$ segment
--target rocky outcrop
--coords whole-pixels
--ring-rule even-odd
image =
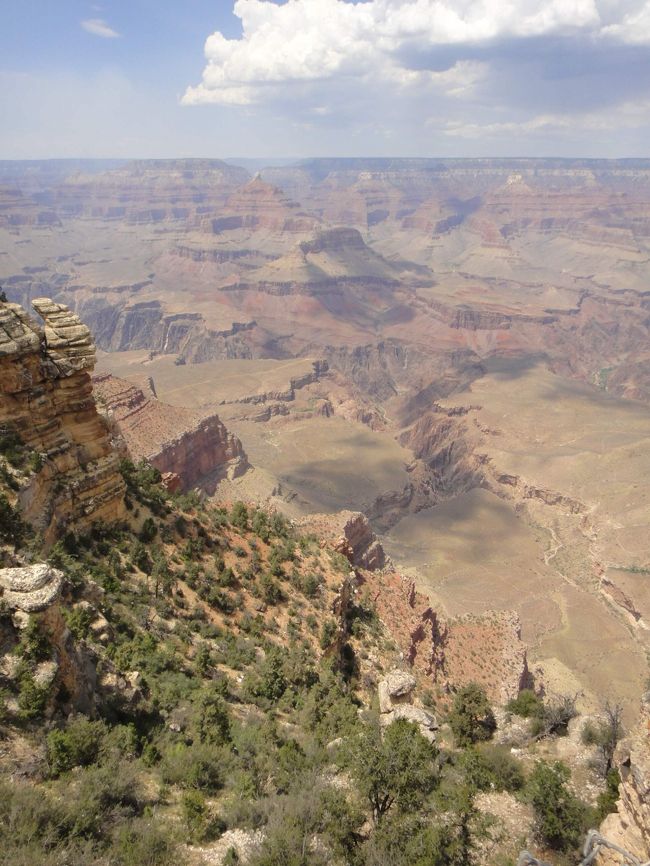
[[[417,684],[415,678],[407,672],[399,670],[393,670],[380,682],[378,688],[380,716],[380,725],[386,726],[399,719],[404,719],[417,725],[422,733],[429,741],[434,742],[438,726],[435,716],[413,703],[414,692]]]
[[[241,395],[234,399],[233,398],[221,400],[219,406],[227,403],[248,404],[257,404],[277,402],[293,402],[296,398],[296,391],[304,388],[311,384],[318,382],[329,370],[328,361],[321,359],[311,362],[311,370],[299,376],[291,377],[287,388],[279,390],[268,391],[245,395]],[[270,414],[287,414],[279,407]],[[253,420],[266,420],[256,416]]]
[[[301,242],[299,246],[301,251],[306,255],[311,254],[318,254],[324,252],[334,252],[352,250],[364,251],[368,250],[360,232],[354,228],[338,227],[333,229],[321,230],[316,233],[313,239]]]
[[[371,570],[381,569],[385,565],[386,559],[383,547],[376,537],[365,515],[359,512],[342,512],[339,516],[340,521],[344,521],[341,527],[341,533],[335,544],[335,548],[346,556],[352,564]]]
[[[298,525],[307,531],[316,533],[321,539],[326,539],[333,543],[335,549],[346,557],[352,565],[370,570],[382,569],[386,563],[386,557],[382,545],[375,535],[366,516],[360,512],[343,511],[330,515],[310,515],[298,521]]]
[[[111,446],[108,429],[96,409],[90,376],[95,360],[95,350],[89,330],[64,307],[47,299],[36,299],[34,306],[46,321],[42,330],[18,305],[0,302],[0,427],[15,434],[27,446],[40,455],[41,467],[18,491],[18,498],[25,518],[44,534],[46,541],[52,541],[71,523],[79,530],[96,520],[113,521],[124,516],[124,483],[118,469],[118,458]]]
[[[650,692],[643,695],[640,720],[632,735],[621,743],[617,749],[616,760],[621,777],[617,807],[617,811],[607,816],[600,829],[602,836],[629,852],[642,863],[650,861]],[[601,866],[612,866],[626,862],[621,855],[611,849],[603,849],[596,862]]]
[[[245,472],[248,466],[247,458],[240,440],[228,431],[216,414],[205,416],[196,411],[164,404],[128,382],[106,374],[94,378],[95,390],[101,405],[112,423],[116,426],[134,460],[146,459],[164,475],[174,480],[170,484],[177,489],[187,490],[197,486],[212,492],[217,481],[223,477],[235,478]]]
[[[92,371],[95,364],[95,347],[90,330],[66,307],[43,298],[33,300],[32,304],[37,313],[43,318],[45,324],[44,331],[45,343],[48,357],[55,365],[61,377],[65,377],[86,370]]]
[[[521,639],[519,618],[513,611],[489,611],[481,615],[466,615],[448,619],[433,609],[429,600],[417,590],[413,582],[394,572],[385,571],[378,580],[368,580],[368,587],[372,591],[378,614],[401,649],[412,670],[436,686],[439,700],[446,701],[452,689],[474,681],[482,686],[493,703],[503,705],[531,683],[531,678],[528,670],[526,648]]]
[[[131,224],[162,223],[182,221],[198,227],[205,218],[217,214],[232,191],[249,180],[250,175],[242,168],[214,159],[163,159],[159,160],[136,160],[117,165],[106,164],[108,170],[92,173],[92,167],[80,162],[78,169],[71,165],[66,176],[46,192],[51,210],[36,209],[31,213],[27,211],[30,221],[43,225],[71,217],[96,219]]]
[[[29,566],[0,569],[0,597],[8,606],[12,610],[17,610],[26,613],[31,613],[43,610],[56,601],[60,594],[63,582],[63,573],[44,563]]]

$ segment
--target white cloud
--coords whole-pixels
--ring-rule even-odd
[[[650,3],[644,2],[641,8],[630,12],[624,15],[620,21],[609,25],[603,28],[603,35],[608,36],[632,45],[650,44]]]
[[[235,0],[233,12],[242,22],[242,37],[228,40],[221,32],[214,32],[205,42],[206,65],[201,83],[188,88],[183,99],[185,104],[209,103],[250,104],[272,98],[279,85],[310,82],[317,83],[337,78],[382,79],[401,85],[422,83],[423,78],[408,62],[408,57],[437,47],[482,44],[496,40],[582,33],[597,34],[602,23],[595,0],[429,0],[375,0],[354,4],[345,0],[291,0],[281,5],[265,0]]]
[[[526,120],[482,123],[459,121],[449,121],[442,125],[442,132],[448,137],[467,139],[501,138],[505,136],[536,137],[552,135],[556,137],[590,132],[605,133],[613,131],[646,129],[650,124],[650,99],[649,100],[627,101],[612,109],[597,111],[562,114],[557,113],[537,115]],[[440,128],[439,118],[432,118],[428,125]]]
[[[96,18],[82,21],[81,23],[81,27],[88,32],[94,35],[105,38],[116,38],[121,35],[106,23],[103,19]]]

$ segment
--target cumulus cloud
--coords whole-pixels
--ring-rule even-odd
[[[612,17],[606,0],[599,0],[608,21],[604,28],[597,0],[460,0],[371,0],[357,4],[343,0],[290,0],[280,6],[269,0],[235,0],[233,12],[242,22],[242,37],[228,40],[221,32],[214,32],[205,42],[206,65],[201,83],[186,90],[184,103],[252,104],[273,96],[275,86],[299,82],[317,82],[339,77],[362,79],[373,76],[404,85],[422,83],[417,55],[441,47],[483,45],[500,40],[583,34],[634,41],[639,39],[638,20],[649,14],[638,10]]]
[[[81,26],[83,29],[92,34],[104,38],[116,38],[120,36],[120,34],[107,24],[105,20],[97,18],[82,21]]]
[[[186,105],[209,104],[248,108],[241,115],[284,119],[303,131],[320,129],[331,148],[344,128],[349,142],[362,141],[369,147],[435,152],[456,140],[501,140],[512,151],[512,140],[561,141],[581,130],[585,140],[603,147],[620,146],[622,132],[639,130],[638,142],[650,123],[643,100],[650,89],[650,0],[348,0],[235,0],[232,10],[241,23],[241,36],[232,39],[216,31],[205,42],[206,61],[200,83],[187,87],[181,102]]]

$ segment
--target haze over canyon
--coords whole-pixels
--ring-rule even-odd
[[[100,408],[135,456],[151,459],[174,489],[201,488],[208,496],[273,505],[296,520],[346,509],[364,512],[392,560],[439,610],[450,616],[494,609],[518,613],[531,667],[549,689],[582,692],[595,707],[604,694],[635,715],[646,669],[650,618],[647,474],[650,468],[650,161],[519,159],[317,159],[250,172],[241,163],[181,160],[0,162],[0,282],[9,300],[25,306],[44,296],[68,307],[91,329],[99,350],[94,382]]]

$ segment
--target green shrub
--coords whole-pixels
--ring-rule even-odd
[[[233,506],[230,515],[230,521],[233,526],[245,530],[248,528],[248,524],[249,516],[247,507],[242,501],[236,501]]]
[[[559,695],[546,701],[538,715],[532,718],[530,730],[534,737],[539,737],[558,735],[566,735],[569,722],[578,715],[576,707],[576,698],[569,695]]]
[[[56,777],[76,766],[87,766],[97,761],[102,745],[102,741],[106,730],[103,721],[92,722],[84,717],[79,717],[68,724],[64,730],[53,730],[48,734],[46,742],[46,750],[49,772],[52,777]]]
[[[568,851],[577,848],[581,837],[586,828],[586,809],[580,800],[572,793],[567,784],[570,774],[568,768],[560,762],[550,763],[539,761],[533,771],[527,784],[527,792],[534,811],[537,829],[545,844],[558,851]]]
[[[191,746],[183,744],[177,744],[168,748],[163,756],[161,769],[163,781],[168,784],[176,784],[183,788],[200,790],[212,794],[221,788],[223,781],[221,767],[223,756],[219,748],[209,744],[196,743]]]
[[[41,624],[31,616],[27,626],[22,632],[20,642],[15,651],[24,659],[31,662],[39,662],[48,659],[51,654],[51,646],[48,638]]]
[[[84,607],[76,607],[69,610],[64,610],[64,617],[69,630],[76,640],[81,640],[87,638],[90,632],[90,627],[95,617],[94,613],[91,609]]]
[[[100,754],[101,760],[114,760],[124,758],[131,760],[135,759],[141,751],[141,742],[134,723],[128,724],[119,724],[107,730],[102,740]]]
[[[231,722],[228,707],[219,688],[206,687],[199,695],[196,707],[195,722],[200,742],[216,745],[223,745],[231,740]]]
[[[361,795],[370,806],[374,822],[378,824],[395,803],[401,811],[411,812],[420,807],[425,797],[433,791],[440,779],[437,762],[438,750],[424,737],[413,723],[400,719],[389,725],[382,734],[378,725],[369,725],[348,745],[348,763]]]
[[[219,818],[212,813],[206,801],[205,795],[201,791],[195,790],[190,790],[183,793],[181,804],[182,817],[190,840],[195,843],[204,843],[216,838],[224,831],[225,825]]]
[[[338,626],[335,620],[331,619],[328,619],[323,622],[320,639],[320,647],[324,650],[328,649],[331,645],[338,631]]]
[[[233,596],[215,586],[209,590],[205,599],[210,605],[223,613],[230,614],[234,612],[237,606],[233,597]],[[203,596],[203,592],[199,594]]]
[[[109,827],[141,814],[144,807],[144,803],[139,783],[133,766],[126,762],[112,762],[102,766],[92,765],[82,770],[77,778],[73,796],[69,796],[64,800],[65,822],[70,829],[70,835],[87,839],[101,839]]]
[[[284,671],[284,652],[276,646],[268,651],[264,660],[256,672],[252,672],[245,683],[245,691],[253,698],[261,698],[274,703],[282,697],[289,684]]]
[[[33,720],[42,716],[47,706],[49,695],[49,689],[45,686],[38,686],[30,674],[24,674],[20,681],[18,700],[20,718],[24,720]]]
[[[319,742],[326,743],[333,739],[358,733],[360,724],[358,713],[358,707],[349,691],[344,686],[342,680],[332,673],[321,676],[319,680],[309,691],[305,697],[301,714],[307,729],[314,733]]]
[[[155,537],[157,533],[157,528],[155,522],[151,517],[147,517],[143,523],[142,527],[138,535],[138,539],[144,544],[150,543]]]
[[[469,748],[461,755],[459,763],[470,786],[482,791],[492,790],[513,792],[519,790],[524,786],[525,778],[521,762],[516,759],[507,748],[488,744],[484,744],[478,747]]]
[[[260,595],[265,603],[271,605],[275,605],[281,602],[283,598],[283,594],[280,587],[270,574],[264,573],[259,577],[259,583]]]
[[[27,528],[21,517],[17,510],[13,508],[4,493],[0,493],[0,540],[13,544],[15,548],[19,547],[23,541],[27,532]]]
[[[168,830],[161,822],[157,822],[150,818],[140,818],[119,826],[115,833],[110,853],[111,857],[110,862],[118,866],[170,866],[179,862],[176,851],[176,846]]]
[[[622,707],[618,705],[612,705],[607,702],[603,709],[601,718],[596,721],[590,721],[585,724],[582,733],[582,742],[586,745],[596,746],[598,750],[602,775],[606,778],[613,767],[614,755],[618,743],[624,734],[622,719]]]
[[[64,840],[67,827],[64,813],[62,807],[51,800],[44,791],[30,785],[0,782],[0,824],[2,839],[2,862],[8,865],[16,863],[26,866],[43,863],[43,857],[60,847]]]
[[[595,813],[595,824],[599,826],[607,815],[616,811],[616,806],[619,796],[619,787],[621,780],[619,772],[615,769],[611,769],[607,774],[606,781],[606,790],[599,794]]]
[[[530,689],[523,689],[516,698],[510,700],[506,706],[506,709],[513,714],[526,718],[540,716],[543,710],[543,701]]]
[[[470,683],[458,691],[454,697],[451,711],[449,717],[449,723],[458,746],[465,747],[490,738],[495,730],[496,724],[493,713],[484,690],[478,684]]]

